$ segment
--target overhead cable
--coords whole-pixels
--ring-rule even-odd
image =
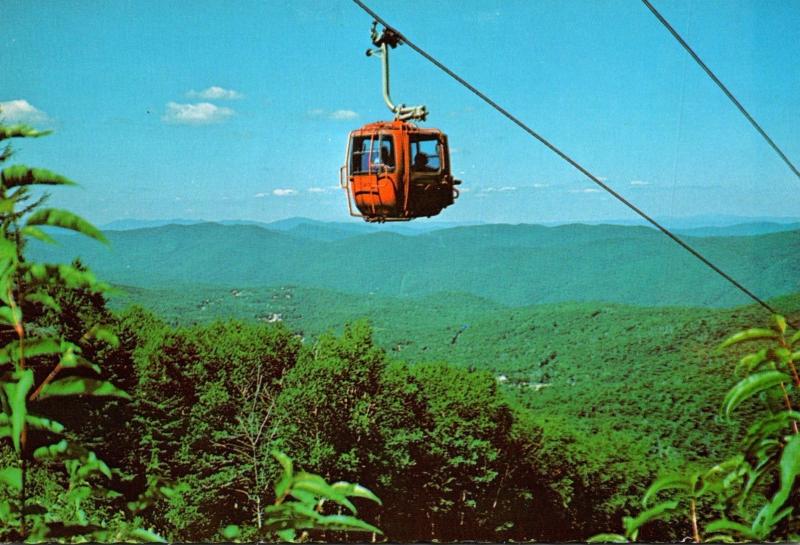
[[[708,259],[682,239],[651,217],[549,141],[526,124],[472,85],[424,50],[409,40],[406,36],[367,6],[360,0],[352,1],[386,28],[397,34],[403,43],[407,45],[480,98],[531,136],[543,144],[596,184],[675,242],[747,296],[772,314],[779,314],[775,309]]]
[[[695,61],[706,73],[723,92],[749,122],[793,172],[800,180],[800,171],[789,159],[760,125],[749,113],[740,102],[698,55],[648,0],[641,0],[645,5],[692,57]]]

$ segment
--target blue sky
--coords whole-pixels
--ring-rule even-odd
[[[83,188],[55,191],[52,204],[73,209],[99,224],[122,218],[251,219],[265,221],[300,215],[329,220],[347,220],[344,194],[335,188],[348,132],[364,123],[390,117],[381,99],[379,61],[366,57],[371,19],[349,1],[248,2],[64,1],[6,0],[0,53],[5,65],[0,91],[5,117],[56,129],[52,137],[18,143],[18,162],[55,169],[79,182]],[[745,216],[800,216],[799,182],[643,5],[635,1],[371,1],[367,3],[403,32],[650,213],[662,217],[722,214]],[[462,198],[437,218],[448,221],[541,222],[632,218],[632,213],[407,47],[393,51],[393,95],[397,102],[426,104],[431,112],[427,124],[449,133],[454,171],[464,181]],[[796,163],[800,161],[797,121],[800,117],[800,1],[658,1],[656,5]]]

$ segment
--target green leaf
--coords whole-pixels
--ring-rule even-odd
[[[296,534],[295,530],[291,529],[285,529],[277,532],[279,539],[284,542],[292,542],[296,539]]]
[[[735,334],[727,339],[720,345],[720,349],[728,347],[732,345],[744,342],[763,339],[774,339],[778,337],[778,333],[772,329],[760,328],[752,328]]]
[[[305,473],[301,473],[296,476],[292,486],[292,490],[301,490],[309,492],[323,499],[333,501],[348,508],[351,512],[356,513],[356,507],[349,501],[345,495],[336,490],[321,477],[317,475]]]
[[[53,338],[38,338],[36,339],[26,340],[24,347],[24,354],[27,359],[48,355],[57,354],[61,352],[61,343]]]
[[[119,339],[111,327],[102,325],[93,327],[92,330],[91,335],[98,340],[105,342],[114,348],[119,347]]]
[[[43,242],[47,243],[52,244],[56,242],[51,236],[40,229],[34,226],[29,225],[23,227],[20,231],[23,236],[34,238]]]
[[[639,528],[648,522],[662,518],[666,515],[677,509],[679,502],[676,500],[659,503],[635,517],[624,517],[623,521],[627,536],[631,539],[635,540],[638,534]]]
[[[93,370],[96,373],[100,374],[101,370],[99,366],[91,362],[79,354],[80,347],[68,341],[63,341],[61,345],[62,355],[59,363],[64,369],[68,369],[81,367]]]
[[[736,543],[735,539],[728,535],[722,534],[712,534],[714,535],[706,536],[703,540],[704,543]]]
[[[129,532],[129,537],[134,539],[140,542],[149,543],[167,543],[167,540],[158,534],[152,531],[141,528],[137,528]]]
[[[67,377],[52,382],[45,386],[41,391],[39,399],[58,396],[84,395],[117,397],[127,399],[131,399],[130,395],[107,381],[92,379],[81,377]]]
[[[365,487],[358,484],[341,481],[331,485],[333,489],[349,497],[358,497],[368,499],[382,505],[381,501],[375,494]]]
[[[323,516],[312,507],[296,502],[288,502],[277,505],[270,505],[265,508],[265,512],[268,516],[265,522],[265,526],[269,529],[277,531],[277,530],[290,528],[299,529],[309,529],[317,527],[317,523]]]
[[[25,298],[27,302],[38,303],[54,310],[57,312],[61,312],[61,306],[56,302],[54,298],[45,292],[40,291],[28,294]]]
[[[90,451],[81,459],[81,464],[76,473],[77,477],[84,479],[94,473],[100,473],[110,479],[112,478],[111,470],[106,463],[98,458],[94,452]]]
[[[647,506],[649,502],[655,495],[664,490],[673,489],[683,490],[688,492],[691,491],[692,485],[690,481],[687,477],[679,475],[675,475],[673,476],[667,476],[660,478],[653,482],[647,490],[642,500],[643,505]]]
[[[64,431],[64,426],[58,422],[50,419],[29,414],[26,416],[26,421],[29,426],[35,429],[45,430],[54,433],[59,434]]]
[[[0,174],[0,182],[4,188],[8,189],[14,187],[34,185],[77,185],[73,182],[65,177],[45,169],[36,168],[32,168],[22,165],[14,165],[3,170]]]
[[[753,534],[763,541],[772,534],[775,527],[780,521],[790,515],[794,507],[790,506],[780,510],[780,504],[772,501],[763,506],[763,507],[756,516],[752,524],[752,528]]]
[[[39,210],[30,215],[26,222],[26,226],[47,225],[75,231],[102,242],[106,243],[107,240],[100,230],[84,219],[66,210],[51,208]]]
[[[63,439],[55,444],[39,447],[33,453],[33,457],[38,460],[55,459],[59,457],[59,455],[64,453],[68,450],[69,444],[65,439]]]
[[[17,246],[14,242],[4,237],[9,235],[4,236],[0,237],[0,258],[11,259],[12,261],[16,261],[18,256]]]
[[[309,491],[295,489],[291,489],[287,492],[302,503],[310,506],[314,506],[317,504],[318,500],[317,496]]]
[[[742,451],[749,456],[755,456],[757,450],[764,439],[773,437],[777,435],[781,437],[793,422],[800,422],[800,412],[794,411],[782,411],[772,415],[766,416],[759,419],[749,427],[742,442]]]
[[[291,459],[283,453],[276,450],[272,450],[271,454],[279,463],[283,469],[282,475],[276,483],[275,486],[275,493],[277,498],[282,498],[287,492],[293,481],[293,464]]]
[[[232,524],[227,526],[222,530],[222,534],[225,539],[229,540],[233,540],[238,538],[241,534],[241,528],[237,525]]]
[[[33,384],[34,378],[32,369],[17,370],[13,375],[15,381],[3,383],[2,387],[5,391],[10,411],[11,436],[16,452],[20,453],[20,445],[21,437],[27,414],[27,394]]]
[[[50,355],[60,353],[62,344],[51,338],[28,339],[24,344],[23,355],[28,359],[45,355]],[[0,364],[12,361],[19,361],[19,340],[13,340],[0,349]]]
[[[320,529],[326,529],[344,531],[356,531],[373,532],[379,534],[384,534],[381,530],[374,526],[362,520],[352,516],[342,515],[329,515],[321,518],[318,522]]]
[[[602,534],[597,534],[591,537],[587,540],[587,543],[629,543],[628,539],[624,536],[619,534],[609,533],[600,533]]]
[[[17,125],[4,126],[0,125],[0,140],[3,140],[11,138],[26,137],[38,137],[45,136],[52,133],[50,130],[40,131],[33,128],[27,125],[21,124],[15,124]],[[2,112],[0,109],[0,119],[2,116]]]
[[[775,323],[776,328],[780,334],[785,333],[787,326],[787,322],[784,316],[776,314],[774,314],[773,319]]]
[[[0,482],[12,489],[15,493],[20,493],[22,486],[22,472],[20,468],[12,467],[7,467],[0,470]]]
[[[796,477],[800,471],[800,435],[793,435],[784,448],[780,461],[780,488],[771,501],[775,506],[776,510],[785,503],[792,491]]]
[[[796,331],[792,336],[789,341],[789,344],[793,346],[795,344],[799,341],[800,341],[800,331]]]
[[[741,359],[734,372],[737,374],[747,376],[757,369],[760,364],[768,360],[770,351],[767,347],[754,353],[748,354]]]
[[[292,460],[288,456],[281,452],[274,449],[271,453],[273,457],[277,460],[283,469],[285,474],[293,475],[293,464]]]
[[[731,389],[723,400],[722,410],[726,416],[730,416],[731,412],[742,402],[747,399],[760,392],[791,380],[789,376],[783,373],[776,371],[763,371],[744,378]]]
[[[0,323],[2,323],[13,326],[21,320],[21,310],[17,307],[12,309],[11,307],[7,306],[0,306]]]
[[[728,532],[734,532],[739,534],[748,540],[758,541],[751,528],[743,524],[725,519],[718,519],[708,524],[705,528],[706,533],[723,531]]]

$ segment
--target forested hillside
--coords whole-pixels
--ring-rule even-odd
[[[748,303],[745,297],[660,233],[643,227],[569,225],[552,228],[532,225],[491,225],[460,227],[411,236],[381,232],[330,241],[318,233],[314,238],[247,225],[196,224],[107,233],[112,247],[97,247],[73,237],[63,240],[60,247],[32,245],[31,254],[37,258],[68,260],[77,256],[110,282],[141,287],[160,287],[189,284],[238,288],[289,285],[332,289],[358,295],[415,296],[445,292],[461,292],[516,306],[567,301],[603,301],[642,305],[728,306]],[[800,230],[758,236],[691,238],[691,243],[734,277],[765,298],[800,291],[798,276],[792,273],[800,266]]]
[[[329,330],[340,331],[348,316],[364,316],[373,324],[375,341],[390,355],[415,364],[442,360],[466,370],[489,371],[505,395],[530,410],[529,417],[541,431],[539,464],[546,464],[550,475],[561,475],[549,486],[565,497],[573,516],[572,524],[579,520],[585,536],[603,526],[588,523],[592,519],[610,521],[617,509],[634,505],[655,473],[724,456],[731,442],[741,431],[739,424],[721,424],[717,417],[717,406],[734,375],[730,360],[708,349],[722,341],[728,333],[764,319],[762,309],[752,306],[731,309],[645,308],[604,303],[562,304],[509,308],[471,296],[448,294],[411,299],[379,297],[350,297],[341,293],[292,287],[235,290],[192,288],[171,291],[130,289],[111,300],[120,309],[136,301],[156,310],[174,324],[206,323],[225,318],[255,322],[281,322],[302,334],[309,344]],[[773,300],[777,309],[800,308],[800,295]],[[562,456],[575,463],[567,472],[558,469]]]

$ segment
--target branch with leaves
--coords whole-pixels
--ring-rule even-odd
[[[264,509],[266,517],[263,529],[267,534],[287,542],[303,542],[308,540],[308,532],[312,530],[338,532],[367,532],[375,534],[382,534],[380,529],[356,517],[358,511],[350,498],[362,498],[381,504],[380,499],[368,489],[360,485],[342,481],[330,484],[321,476],[305,472],[295,472],[292,460],[281,452],[273,451],[273,455],[281,465],[282,473],[274,488],[276,501]],[[240,534],[240,529],[233,524],[223,529],[223,536],[227,539],[236,539]],[[329,513],[331,504],[338,513]],[[348,510],[351,514],[341,514],[342,509]]]
[[[797,508],[797,478],[800,473],[800,435],[798,431],[800,412],[796,411],[796,393],[800,387],[796,363],[800,360],[800,331],[791,331],[784,316],[774,316],[772,326],[768,328],[752,328],[732,335],[719,346],[720,350],[743,344],[758,343],[760,348],[743,356],[735,367],[735,372],[742,377],[728,392],[723,401],[720,411],[722,419],[729,419],[742,404],[754,399],[760,399],[766,408],[765,414],[753,421],[746,432],[736,455],[706,471],[659,478],[651,485],[643,498],[643,505],[647,508],[651,500],[668,492],[673,493],[670,498],[650,507],[635,517],[624,517],[625,534],[600,534],[592,537],[589,542],[625,542],[637,539],[641,528],[652,521],[672,519],[686,506],[693,541],[733,542],[745,540],[752,541],[799,540]],[[708,497],[711,504],[717,506],[717,513],[705,517],[708,522],[701,528],[697,506],[700,497]],[[751,505],[762,502],[755,511]]]
[[[49,243],[55,242],[46,230],[53,227],[73,231],[101,242],[107,242],[101,232],[84,219],[65,210],[41,207],[48,195],[33,198],[33,190],[40,186],[75,185],[72,181],[48,170],[15,164],[0,171],[0,344],[0,438],[9,438],[17,458],[17,464],[0,469],[0,522],[5,530],[3,537],[14,541],[35,541],[76,538],[148,541],[161,540],[156,534],[140,528],[128,528],[124,533],[111,536],[103,526],[89,522],[83,505],[92,496],[112,497],[120,495],[104,486],[113,477],[110,468],[93,452],[69,440],[61,423],[38,413],[37,408],[43,401],[68,396],[99,396],[129,399],[129,395],[109,382],[99,378],[100,366],[85,357],[83,344],[96,339],[114,346],[118,343],[116,335],[104,324],[90,324],[79,340],[46,334],[27,323],[25,313],[36,306],[60,312],[61,308],[50,292],[58,285],[100,293],[107,288],[90,272],[71,265],[31,262],[24,258],[25,243],[32,238]],[[33,463],[63,463],[68,483],[62,501],[70,514],[67,520],[51,513],[52,506],[37,504],[29,497],[28,474]],[[43,136],[49,133],[23,125],[0,127],[0,139]],[[6,146],[0,158],[1,163],[13,155],[12,147]],[[37,434],[37,444],[45,444],[33,450],[29,447],[31,434]],[[62,438],[48,445],[53,436]]]

